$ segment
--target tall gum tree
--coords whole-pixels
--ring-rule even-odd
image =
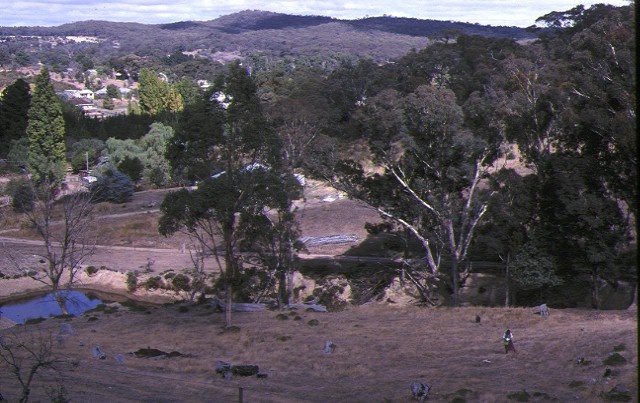
[[[451,90],[424,85],[405,96],[394,90],[386,90],[367,100],[359,116],[375,168],[366,172],[357,161],[345,161],[336,172],[334,183],[355,198],[361,200],[379,212],[381,216],[400,225],[410,232],[422,245],[426,266],[432,278],[448,277],[454,306],[458,301],[460,266],[465,259],[476,228],[486,211],[491,195],[490,190],[480,186],[482,180],[487,177],[491,160],[496,154],[493,146],[463,128],[463,112]],[[449,273],[443,272],[443,266],[449,266]]]
[[[167,236],[177,232],[187,233],[202,250],[212,253],[217,260],[225,290],[225,324],[230,327],[234,284],[242,267],[239,245],[244,237],[243,223],[263,221],[269,209],[282,207],[280,192],[287,187],[282,184],[289,176],[279,174],[280,141],[278,136],[270,127],[263,115],[255,83],[240,64],[230,65],[229,72],[217,80],[211,93],[191,110],[187,110],[182,120],[184,129],[177,130],[167,154],[174,169],[179,168],[189,176],[192,168],[197,170],[198,175],[208,176],[192,191],[184,189],[167,195],[161,206],[162,215],[159,224],[160,233]],[[192,159],[195,165],[189,166],[186,154]]]

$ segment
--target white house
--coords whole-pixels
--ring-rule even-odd
[[[120,95],[124,97],[132,92],[132,89],[123,87],[118,87],[118,88]],[[107,91],[106,87],[103,88],[95,92],[96,97],[97,96],[101,96],[103,97],[107,95]]]
[[[86,89],[82,90],[63,90],[62,95],[68,99],[86,99],[93,100],[94,98],[94,92],[90,90]]]
[[[94,92],[88,89],[84,89],[79,91],[78,90],[76,97],[79,98],[84,98],[92,100],[94,99]]]

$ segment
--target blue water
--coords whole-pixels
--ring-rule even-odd
[[[62,315],[63,313],[52,292],[46,295],[24,300],[6,303],[0,307],[1,315],[19,324],[24,324],[28,319],[47,318],[54,316]],[[68,313],[77,316],[96,307],[104,302],[93,294],[88,295],[79,291],[59,291],[65,298],[65,306]]]

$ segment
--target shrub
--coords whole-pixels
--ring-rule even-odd
[[[28,159],[28,151],[29,149],[28,140],[26,136],[17,140],[12,140],[11,143],[10,150],[7,156],[9,167],[12,171],[17,172],[22,172],[26,167],[26,162]]]
[[[85,170],[87,165],[86,156],[81,154],[77,154],[72,157],[71,162],[72,173],[77,173],[82,170]]]
[[[127,272],[125,281],[127,286],[127,290],[130,292],[134,292],[137,290],[138,282],[138,278],[136,273],[132,272]]]
[[[170,178],[168,176],[166,172],[162,169],[158,167],[154,167],[146,170],[146,174],[148,178],[149,183],[157,187],[162,187],[166,186]]]
[[[88,266],[87,268],[86,266],[85,272],[90,276],[95,274],[100,270],[94,266]]]
[[[7,185],[7,192],[12,198],[12,207],[15,212],[22,213],[32,211],[34,207],[36,196],[32,186],[25,180],[11,180]]]
[[[172,285],[175,290],[180,291],[190,291],[191,289],[190,278],[187,276],[183,274],[177,274],[172,280]]]
[[[109,110],[113,110],[115,106],[115,105],[112,99],[108,98],[106,98],[103,102],[103,108]]]
[[[144,165],[138,157],[133,157],[125,156],[123,160],[119,163],[117,167],[119,171],[125,174],[135,183],[139,181],[142,177],[142,173],[144,168]]]
[[[105,147],[104,141],[97,139],[91,138],[89,139],[82,139],[72,144],[71,148],[72,156],[71,161],[72,171],[75,173],[87,169],[87,165],[92,166],[97,164],[101,152]]]
[[[158,289],[163,287],[163,283],[161,277],[159,276],[152,276],[154,277],[150,277],[145,281],[140,284],[140,286],[141,286],[147,290],[149,290]]]
[[[90,187],[93,198],[96,202],[100,202],[105,201],[115,203],[124,203],[132,198],[134,191],[134,184],[128,176],[114,169],[109,169],[94,182]]]

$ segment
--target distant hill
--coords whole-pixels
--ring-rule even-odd
[[[342,55],[359,58],[369,58],[380,61],[397,58],[411,50],[425,47],[436,38],[454,33],[521,40],[535,38],[535,34],[519,27],[497,27],[466,23],[385,16],[351,20],[341,20],[329,17],[292,15],[261,11],[248,11],[228,15],[209,21],[183,21],[166,24],[123,23],[91,20],[66,24],[55,27],[0,27],[0,36],[93,36],[117,45],[101,50],[119,55],[134,53],[139,54],[166,54],[177,50],[188,51],[207,49],[218,52],[236,52],[243,56],[257,53],[279,57],[286,56],[311,55],[315,57]]]

